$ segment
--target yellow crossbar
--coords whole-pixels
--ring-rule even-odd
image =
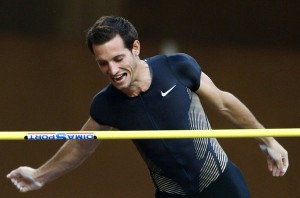
[[[300,128],[279,128],[277,129],[227,129],[205,130],[154,130],[132,131],[65,131],[0,131],[0,140],[52,140],[87,139],[168,139],[191,138],[207,138],[211,137],[220,138],[239,138],[262,137],[300,137]]]

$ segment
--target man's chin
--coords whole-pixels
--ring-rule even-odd
[[[121,91],[124,91],[127,87],[123,84],[112,83],[115,88]]]

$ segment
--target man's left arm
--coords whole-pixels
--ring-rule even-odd
[[[262,124],[259,123],[255,117],[247,107],[238,99],[230,93],[223,91],[216,87],[212,80],[204,73],[202,71],[201,76],[200,87],[196,92],[200,98],[202,102],[221,115],[227,120],[234,125],[239,128],[252,128],[259,129],[264,128]],[[268,169],[271,171],[273,176],[283,176],[286,172],[289,165],[288,154],[286,150],[272,137],[259,137],[255,139],[257,139],[259,143],[261,150],[265,153],[267,157]]]

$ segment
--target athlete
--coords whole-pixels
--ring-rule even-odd
[[[83,131],[119,129],[120,130],[191,130],[212,129],[200,103],[204,103],[239,128],[263,128],[246,106],[230,93],[218,89],[197,63],[191,56],[182,53],[154,56],[143,60],[139,58],[141,48],[138,38],[138,33],[132,24],[124,18],[112,16],[103,16],[90,29],[87,34],[88,47],[94,56],[101,72],[109,79],[110,83],[93,98],[90,110],[90,117],[82,128]],[[248,198],[250,194],[241,172],[230,160],[215,138],[196,138],[192,139],[168,139],[132,140],[147,165],[154,184],[156,198],[181,197],[193,198],[214,197]],[[11,171],[7,176],[21,192],[36,190],[53,180],[72,170],[78,166],[95,151],[101,140],[71,140],[64,143],[54,156],[37,169],[24,166]],[[260,147],[267,157],[268,168],[274,176],[283,176],[286,172],[289,164],[287,151],[272,137],[257,138]]]

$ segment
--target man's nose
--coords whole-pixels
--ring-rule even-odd
[[[110,63],[108,66],[108,72],[110,75],[114,75],[118,72],[118,68],[116,64]]]

